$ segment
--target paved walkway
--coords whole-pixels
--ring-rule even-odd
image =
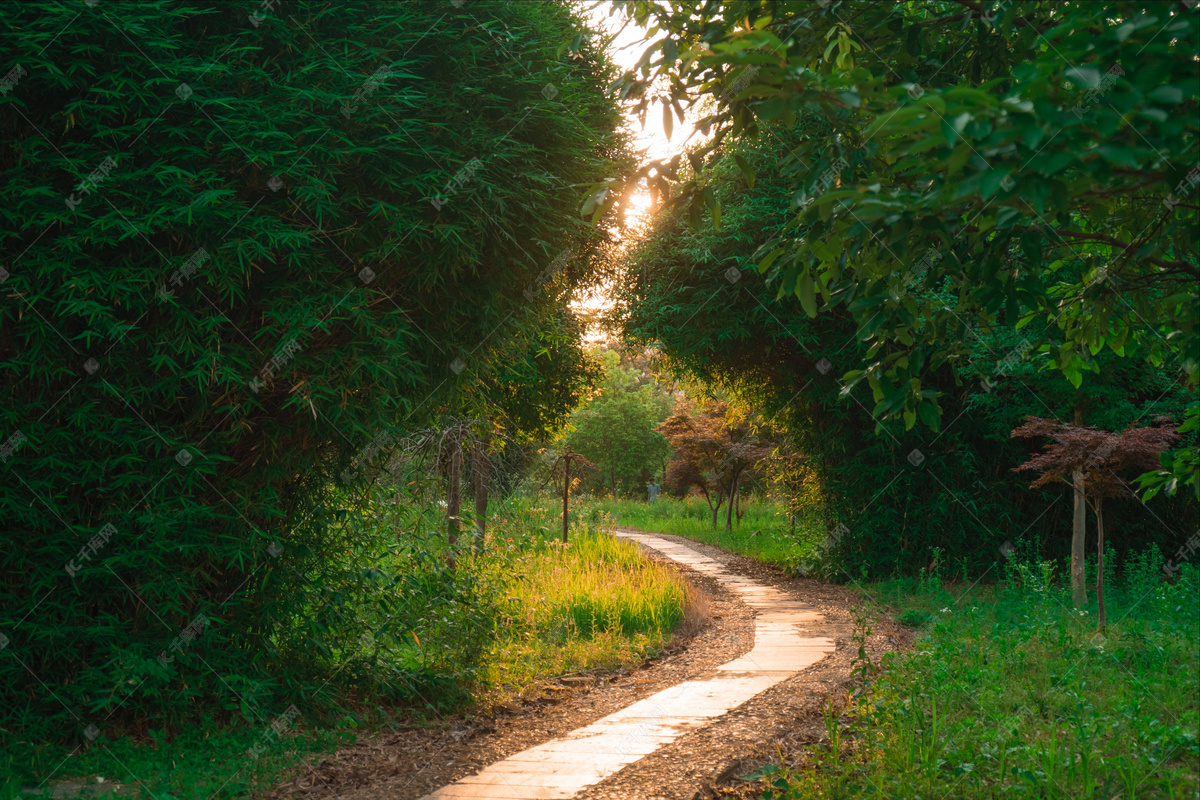
[[[616,536],[633,540],[691,568],[713,577],[757,611],[753,650],[721,667],[704,679],[685,681],[564,736],[516,754],[426,796],[425,800],[465,798],[476,800],[541,800],[569,798],[694,729],[700,727],[818,661],[835,649],[833,639],[802,635],[802,630],[818,628],[824,619],[808,605],[780,591],[726,571],[721,564],[688,547],[652,535],[619,531]]]

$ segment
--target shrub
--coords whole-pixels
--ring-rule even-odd
[[[390,678],[372,671],[386,660],[362,651],[359,599],[381,620],[390,612],[375,600],[401,578],[376,562],[387,543],[347,522],[370,505],[339,484],[344,468],[387,449],[379,428],[414,427],[464,403],[493,403],[520,428],[551,424],[573,406],[588,368],[578,346],[580,323],[562,308],[560,288],[587,278],[599,232],[577,221],[575,184],[595,180],[624,152],[616,109],[603,93],[610,67],[586,44],[576,60],[556,51],[581,28],[566,6],[479,2],[462,9],[425,4],[296,2],[243,14],[158,0],[69,7],[50,2],[25,2],[0,18],[0,33],[27,73],[1,101],[0,169],[4,176],[5,299],[0,307],[0,436],[7,440],[0,493],[5,542],[0,678],[7,690],[0,728],[71,738],[114,714],[177,724],[202,712],[264,720],[272,703],[310,702],[381,680],[401,695],[464,654],[448,650],[442,663],[400,658]],[[437,607],[470,607],[473,586],[450,580]],[[436,583],[449,580],[431,563],[405,575]]]

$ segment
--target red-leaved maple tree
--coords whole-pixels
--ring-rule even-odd
[[[1102,512],[1104,498],[1125,495],[1135,496],[1124,474],[1145,472],[1159,468],[1159,455],[1171,446],[1178,437],[1172,422],[1166,417],[1156,417],[1157,427],[1130,427],[1119,433],[1027,416],[1024,424],[1011,431],[1013,437],[1049,437],[1055,441],[1044,446],[1044,451],[1017,467],[1013,471],[1037,470],[1042,474],[1032,482],[1031,489],[1053,482],[1064,482],[1080,492],[1096,516],[1098,539],[1097,586],[1100,631],[1107,625],[1103,590],[1104,554],[1104,532]],[[1081,541],[1078,549],[1072,548],[1072,582],[1077,602],[1084,595],[1082,563],[1077,563],[1076,553],[1083,550]]]

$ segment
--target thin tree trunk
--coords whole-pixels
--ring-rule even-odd
[[[710,505],[712,508],[712,527],[715,531],[717,528],[717,522],[719,511],[724,502],[724,494],[720,492],[717,496],[717,501],[714,507]]]
[[[734,505],[736,501],[736,496],[740,471],[734,470],[731,476],[731,482],[728,500],[727,515],[726,524],[725,528],[726,532],[732,532],[732,522]]]
[[[473,480],[473,490],[475,505],[475,521],[476,527],[474,541],[474,548],[476,553],[482,552],[484,545],[487,517],[488,495],[488,483],[490,467],[490,462],[487,455],[487,437],[476,444],[473,451],[473,462],[472,466]]]
[[[1098,494],[1094,502],[1094,509],[1096,517],[1098,542],[1097,581],[1098,615],[1098,627],[1101,632],[1106,631],[1106,611],[1104,593],[1104,531],[1102,513],[1102,504],[1103,496]]]
[[[1086,603],[1085,551],[1086,547],[1086,514],[1087,504],[1082,470],[1074,470],[1072,474],[1073,498],[1073,523],[1070,567],[1073,603],[1078,608],[1084,607]],[[1074,411],[1074,424],[1080,427],[1083,423],[1083,407],[1077,399]]]
[[[447,493],[447,536],[450,547],[450,561],[452,568],[455,562],[454,551],[458,541],[460,506],[461,508],[460,482],[462,458],[462,443],[456,430],[452,434]]]
[[[1072,475],[1074,500],[1072,540],[1070,569],[1073,601],[1076,607],[1081,608],[1086,605],[1086,591],[1084,566],[1086,533],[1086,499],[1083,474],[1081,470],[1075,470]]]
[[[570,463],[571,459],[568,457],[564,459],[565,470],[564,475],[563,506],[562,533],[562,542],[565,544],[568,540],[568,503],[570,483]]]
[[[706,487],[702,486],[699,487],[713,516],[713,526],[715,529],[715,516],[716,512],[713,505],[710,495]],[[686,501],[688,495],[685,491],[684,497]]]

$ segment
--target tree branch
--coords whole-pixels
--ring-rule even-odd
[[[1134,245],[1103,234],[1055,230],[1055,234],[1060,236],[1070,236],[1074,238],[1108,244],[1119,248],[1124,252],[1129,250]],[[1200,278],[1200,268],[1185,261],[1173,261],[1151,256],[1147,256],[1143,259],[1157,266],[1169,269],[1180,270],[1196,277]]]

